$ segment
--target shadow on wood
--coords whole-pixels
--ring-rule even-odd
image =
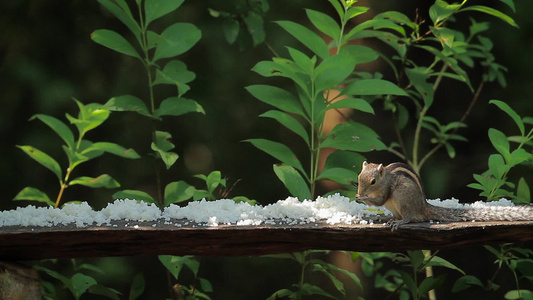
[[[424,223],[402,225],[397,231],[391,232],[390,228],[384,225],[330,225],[323,223],[313,223],[301,225],[270,225],[252,226],[220,225],[216,227],[201,226],[185,220],[174,220],[172,225],[156,222],[134,222],[118,221],[109,226],[92,226],[77,229],[74,225],[64,226],[31,228],[27,227],[0,227],[0,260],[37,260],[49,258],[98,257],[167,254],[180,255],[231,256],[256,255],[293,252],[311,249],[323,249],[373,252],[378,251],[398,251],[412,249],[441,249],[533,240],[533,221],[505,222],[457,222],[436,224]]]

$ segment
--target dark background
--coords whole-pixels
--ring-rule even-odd
[[[66,122],[65,113],[77,114],[77,106],[70,98],[74,97],[85,103],[104,103],[113,96],[129,94],[147,98],[145,69],[137,60],[112,51],[91,41],[90,33],[97,29],[112,29],[131,39],[126,28],[95,1],[20,1],[0,2],[0,188],[4,196],[0,209],[9,209],[30,203],[10,201],[25,186],[36,186],[54,199],[58,189],[56,177],[18,150],[14,145],[32,145],[48,153],[64,165],[66,161],[61,146],[61,140],[47,127],[38,121],[27,121],[31,116],[38,113],[52,115]],[[241,140],[252,138],[265,138],[290,144],[294,137],[272,120],[257,117],[270,108],[254,98],[243,88],[256,83],[284,85],[284,81],[263,78],[249,70],[260,60],[270,60],[273,55],[264,44],[240,50],[236,45],[228,45],[224,38],[220,20],[209,16],[208,8],[230,11],[245,1],[188,1],[175,12],[154,23],[159,32],[168,24],[176,21],[193,23],[202,30],[202,39],[189,51],[179,57],[196,76],[186,97],[194,99],[204,107],[207,115],[195,114],[165,119],[161,128],[172,133],[176,151],[180,156],[179,162],[164,174],[164,183],[183,179],[199,186],[200,182],[191,175],[219,169],[231,184],[240,179],[230,196],[243,195],[257,200],[264,205],[287,197],[288,193],[273,173],[272,165],[276,160]],[[473,181],[472,174],[486,171],[488,155],[495,152],[488,139],[487,130],[491,127],[501,130],[508,135],[518,134],[518,130],[510,118],[488,102],[492,99],[504,100],[522,116],[533,115],[533,60],[533,21],[530,17],[533,5],[530,1],[516,1],[516,15],[498,1],[471,1],[501,8],[515,19],[521,29],[514,28],[497,19],[476,12],[461,17],[456,26],[467,31],[470,17],[491,22],[491,31],[481,34],[492,39],[497,62],[507,67],[507,89],[495,83],[487,84],[478,103],[467,121],[469,127],[458,132],[469,139],[468,143],[456,142],[457,157],[451,160],[443,150],[432,157],[421,172],[428,198],[457,198],[464,202],[480,200],[478,191],[465,187]],[[78,168],[73,176],[94,176],[107,172],[120,182],[125,189],[140,189],[155,195],[155,180],[152,160],[148,157],[151,126],[149,120],[132,113],[113,113],[106,123],[86,136],[89,140],[110,141],[135,150],[145,158],[137,160],[128,160],[106,155]],[[231,258],[222,260],[205,258],[201,271],[214,284],[216,299],[227,299],[241,295],[240,299],[264,298],[277,289],[287,287],[299,277],[297,267],[280,278],[279,269],[266,259]],[[312,28],[305,16],[304,8],[311,8],[334,15],[328,1],[270,1],[270,9],[265,16],[266,41],[282,56],[286,55],[285,46],[304,48],[272,21],[291,20]],[[446,123],[457,120],[468,105],[472,95],[465,85],[451,80],[444,80],[429,114]],[[164,275],[161,269],[147,269],[156,258],[140,258],[106,259],[92,260],[97,264],[108,268],[111,284],[128,285],[135,270],[142,270],[153,279]],[[380,103],[375,103],[376,115],[353,114],[354,118],[376,130],[387,145],[394,140],[389,113],[381,110]],[[416,7],[427,20],[428,1],[382,1],[370,2],[373,14],[388,10],[399,10],[414,19]],[[86,201],[97,209],[106,205],[115,191],[73,187],[66,190],[65,199]],[[485,251],[461,250],[459,255],[448,254],[461,266],[471,263],[472,254],[486,267],[474,268],[471,272],[490,273],[492,258]],[[398,160],[392,154],[382,151],[365,154],[369,161],[389,163]],[[531,170],[520,165],[510,176],[513,181],[525,175],[531,187]],[[148,284],[147,292],[156,295],[165,289],[165,278]],[[174,88],[155,88],[159,99],[175,93]],[[481,69],[469,70],[473,85],[477,86]],[[383,63],[375,65],[389,79],[393,79]],[[373,47],[384,48],[380,43],[372,43]],[[424,142],[430,135],[423,135]]]

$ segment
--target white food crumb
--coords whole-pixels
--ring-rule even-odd
[[[221,224],[234,224],[238,226],[279,225],[303,225],[312,223],[323,222],[329,224],[373,224],[372,218],[380,214],[387,216],[392,215],[389,211],[383,208],[378,209],[358,203],[338,194],[318,198],[314,201],[307,200],[301,201],[294,197],[290,197],[265,206],[257,205],[253,206],[244,202],[236,203],[228,198],[209,202],[205,200],[189,202],[187,206],[171,205],[167,207],[162,211],[155,205],[130,199],[116,200],[99,211],[95,211],[85,202],[78,204],[66,204],[60,209],[49,207],[36,207],[31,205],[6,211],[0,211],[0,227],[6,226],[49,227],[60,225],[73,224],[80,228],[90,225],[119,227],[112,221],[121,220],[128,222],[151,222],[162,220],[164,224],[180,227],[185,226],[206,226],[215,227]],[[434,205],[453,208],[486,207],[499,206],[513,206],[512,201],[505,199],[488,203],[480,201],[470,204],[460,204],[456,198],[445,200],[436,199],[427,201]],[[185,222],[175,222],[176,219],[185,219]],[[124,227],[131,226],[127,222]],[[151,227],[158,227],[154,223]],[[137,229],[139,225],[132,226]]]

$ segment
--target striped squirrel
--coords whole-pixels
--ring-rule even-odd
[[[477,208],[459,209],[434,206],[426,202],[424,190],[419,176],[408,165],[401,163],[393,163],[386,166],[364,162],[362,166],[362,170],[358,177],[358,184],[357,199],[368,205],[379,206],[384,206],[393,213],[393,219],[386,223],[391,226],[393,231],[400,225],[414,222],[435,221],[516,221],[533,220],[533,205],[513,206],[495,206],[483,208]]]

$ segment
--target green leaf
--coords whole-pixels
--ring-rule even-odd
[[[518,183],[516,195],[515,203],[522,203],[526,204],[527,203],[531,203],[531,199],[530,190],[526,181],[523,177],[521,177]]]
[[[286,145],[276,142],[264,139],[249,139],[244,142],[249,142],[256,147],[282,162],[287,165],[294,167],[303,173],[305,173],[304,169],[300,162],[296,156]]]
[[[502,101],[498,100],[490,100],[489,103],[495,105],[510,116],[515,122],[516,124],[519,128],[522,135],[526,134],[525,133],[525,129],[524,124],[520,116],[506,103]]]
[[[156,78],[153,85],[160,84],[173,84],[177,86],[179,95],[180,97],[191,89],[187,84],[195,79],[195,73],[188,70],[186,65],[182,62],[177,60],[173,60],[166,64],[163,70],[156,69]]]
[[[71,281],[72,283],[73,293],[78,300],[80,296],[86,292],[88,288],[97,284],[97,281],[93,278],[87,275],[85,275],[81,273],[77,273],[72,276]]]
[[[357,80],[347,86],[342,92],[343,94],[348,95],[389,95],[408,96],[408,94],[402,89],[393,83],[389,81],[378,79],[360,79],[362,80]]]
[[[136,190],[124,190],[117,192],[112,195],[113,199],[128,199],[132,200],[143,201],[149,203],[156,203],[155,199],[145,192]]]
[[[434,4],[430,7],[429,13],[430,17],[433,22],[434,25],[436,25],[442,21],[446,20],[448,18],[454,13],[456,12],[461,8],[462,4],[453,4],[451,5],[446,2],[442,0],[436,0]]]
[[[274,86],[264,85],[252,85],[247,87],[246,86],[246,90],[259,100],[275,107],[286,112],[293,113],[297,114],[301,116],[306,116],[302,109],[297,98],[291,93],[283,89]]]
[[[302,176],[294,167],[284,164],[274,164],[273,167],[275,173],[280,180],[288,190],[291,195],[298,198],[301,202],[305,199],[311,199],[311,193],[309,187],[306,182]]]
[[[323,93],[324,90],[331,89],[342,83],[353,71],[355,67],[355,62],[350,55],[344,54],[336,54],[328,57],[324,59],[320,65],[316,68],[314,76],[315,76],[315,94]]]
[[[202,291],[207,292],[213,292],[213,288],[210,282],[207,280],[203,278],[198,278],[200,285]]]
[[[515,6],[513,1],[515,0],[501,0],[501,2],[507,5],[511,8],[513,12],[516,12]]]
[[[55,203],[51,201],[47,195],[43,192],[36,188],[32,187],[26,187],[20,191],[20,192],[12,199],[16,201],[21,200],[25,200],[36,201],[45,203],[50,206],[55,206]]]
[[[338,39],[340,37],[341,29],[337,22],[329,16],[323,13],[310,9],[306,9],[306,12],[309,19],[317,29],[330,37],[334,40]]]
[[[110,116],[110,111],[104,108],[103,105],[96,103],[91,103],[84,105],[78,100],[74,99],[78,106],[80,110],[77,118],[72,117],[68,114],[66,114],[68,120],[77,127],[81,137],[82,136],[89,131],[97,127],[103,123]]]
[[[485,13],[491,15],[500,19],[512,26],[518,28],[519,28],[518,24],[510,17],[507,15],[495,9],[486,6],[478,5],[472,5],[474,6],[469,6],[461,9],[460,12],[471,11],[477,11]]]
[[[174,0],[170,1],[164,0],[145,0],[145,6],[144,4],[145,12],[145,29],[153,21],[177,9],[185,0]]]
[[[98,2],[108,10],[118,19],[130,29],[130,30],[136,37],[139,42],[141,41],[141,30],[139,26],[133,17],[131,12],[127,4],[122,0],[115,1],[120,5],[116,5],[113,1],[107,0],[98,0]]]
[[[174,144],[171,143],[170,140],[172,137],[170,133],[162,131],[156,131],[155,136],[156,134],[156,145],[161,149],[165,151],[168,151],[175,148]]]
[[[488,132],[489,136],[489,138],[494,147],[506,160],[507,161],[509,161],[510,157],[510,145],[508,140],[504,133],[496,129],[492,128],[490,128]]]
[[[90,187],[93,188],[116,188],[120,187],[120,184],[114,179],[110,176],[106,174],[104,174],[97,177],[98,178],[88,177],[79,177],[70,181],[68,185],[75,185],[77,184]]]
[[[246,15],[243,16],[243,20],[251,37],[252,37],[254,47],[260,44],[264,41],[265,37],[264,27],[263,22],[263,17],[259,14],[253,10],[249,10]]]
[[[358,173],[357,173],[350,169],[342,168],[334,167],[336,168],[325,168],[319,175],[316,179],[319,180],[323,180],[328,179],[339,183],[344,185],[348,185],[352,182],[357,182]]]
[[[501,155],[497,154],[493,154],[489,156],[488,163],[489,170],[492,175],[497,179],[501,179],[508,170],[508,168],[505,164],[504,158]]]
[[[504,296],[505,299],[510,300],[532,300],[533,298],[533,291],[524,289],[520,289],[522,290],[512,290],[507,292]]]
[[[178,203],[191,199],[193,195],[196,190],[195,188],[184,181],[179,181],[175,182],[171,182],[165,187],[164,196],[164,205],[167,206],[171,204]]]
[[[325,275],[331,282],[334,285],[335,289],[343,295],[345,295],[345,291],[343,282],[340,280],[333,274],[330,271],[320,264],[314,264],[313,267],[313,271],[315,272],[319,272]]]
[[[73,148],[75,147],[74,136],[72,132],[69,127],[55,117],[50,116],[42,114],[36,114],[30,118],[30,120],[39,119],[53,130],[64,140],[68,147]]]
[[[104,29],[96,30],[91,34],[91,39],[95,42],[105,47],[109,48],[113,50],[142,60],[138,53],[132,45],[124,38],[116,32],[110,30]]]
[[[193,273],[197,274],[199,263],[198,261],[194,260],[193,256],[189,255],[185,256],[160,255],[158,257],[160,261],[167,269],[172,274],[175,279],[178,279],[179,274],[184,266],[185,264]]]
[[[330,104],[326,107],[326,110],[342,108],[350,108],[369,113],[374,114],[374,111],[372,107],[366,100],[359,98],[345,98],[334,102]]]
[[[175,97],[171,97],[162,101],[159,108],[156,111],[154,115],[157,117],[166,116],[178,116],[189,113],[194,112],[205,114],[203,107],[195,101],[190,99]]]
[[[448,261],[438,256],[435,256],[424,266],[429,267],[429,266],[444,267],[453,270],[455,270],[459,272],[463,275],[465,275],[465,272],[461,269],[455,265]]]
[[[60,182],[62,182],[62,171],[60,165],[51,157],[47,154],[34,147],[30,146],[16,146],[25,152],[29,156],[40,164],[47,168],[55,174]]]
[[[157,62],[160,59],[176,56],[187,51],[195,45],[201,39],[201,32],[195,25],[188,23],[174,23],[164,30],[161,34],[160,39],[155,51],[153,62]]]
[[[301,137],[305,141],[307,145],[310,145],[308,134],[304,127],[300,122],[290,115],[286,113],[276,110],[272,110],[267,112],[260,115],[260,117],[266,117],[271,118],[277,120],[281,124]]]
[[[111,111],[131,111],[136,112],[144,116],[152,117],[152,116],[148,109],[142,100],[135,96],[129,95],[120,96],[114,97],[110,99],[105,103],[103,107]]]
[[[417,298],[418,290],[416,285],[413,279],[409,274],[404,271],[402,271],[400,270],[399,272],[401,276],[403,283],[405,283],[405,284],[410,292],[413,296],[413,300]]]
[[[345,14],[344,9],[341,5],[338,0],[327,0],[330,2],[337,12],[337,15],[338,13],[340,19],[343,20]]]
[[[223,27],[224,35],[228,44],[232,45],[236,41],[239,34],[240,28],[240,26],[239,21],[233,18],[225,18],[223,21]]]
[[[129,300],[134,300],[140,297],[143,293],[145,289],[145,281],[143,273],[139,273],[133,278],[132,282],[129,295]]]
[[[327,297],[331,299],[337,299],[337,298],[323,290],[323,289],[315,285],[308,283],[304,283],[301,289],[297,294],[305,296],[315,295],[319,295]],[[302,298],[301,297],[301,296],[297,296],[296,299]]]
[[[88,288],[87,292],[91,294],[103,296],[113,300],[118,300],[122,299],[118,296],[123,294],[120,293],[120,292],[114,289],[104,286],[100,284],[96,284]]]
[[[333,168],[344,168],[352,171],[358,174],[360,172],[363,161],[366,161],[365,157],[358,153],[350,151],[341,150],[339,151],[335,151],[328,155],[324,169]]]
[[[346,45],[341,48],[339,54],[350,55],[356,64],[361,64],[371,62],[379,58],[379,54],[373,49],[369,47],[361,45]]]
[[[430,290],[434,289],[442,284],[444,280],[446,275],[443,275],[436,278],[432,276],[427,277],[421,282],[419,287],[418,288],[418,295],[421,296],[427,294]]]
[[[310,96],[310,83],[309,76],[303,74],[299,74],[296,72],[302,72],[301,68],[294,62],[292,60],[280,58],[273,58],[274,61],[262,61],[256,64],[252,69],[255,72],[265,77],[283,77],[288,78],[295,82],[306,94]]]
[[[426,106],[428,107],[432,105],[434,98],[434,92],[433,85],[428,82],[429,75],[425,67],[416,67],[414,68],[406,68],[405,72],[409,79],[411,83],[415,88],[418,92],[422,98]]]
[[[482,282],[476,277],[472,275],[465,275],[461,277],[454,283],[454,284],[452,288],[452,293],[458,292],[469,288],[473,285],[478,285],[476,286],[482,287],[484,286]]]
[[[326,137],[324,141],[320,144],[320,148],[331,147],[340,150],[348,150],[360,152],[365,152],[375,150],[383,150],[387,147],[379,140],[379,136],[373,130],[366,126],[355,122],[344,122],[335,126],[331,132]]]
[[[179,157],[179,155],[173,152],[166,151],[159,147],[156,143],[152,142],[151,145],[151,149],[155,151],[161,158],[165,164],[167,170],[176,162]]]
[[[299,24],[289,21],[278,21],[274,23],[276,23],[283,28],[294,37],[321,58],[324,59],[329,56],[329,51],[328,47],[322,38],[314,32],[307,28]]]
[[[136,151],[132,149],[127,149],[119,145],[114,143],[104,142],[97,142],[93,144],[80,153],[85,154],[92,151],[101,151],[116,155],[124,158],[135,159],[141,158],[136,152]]]

